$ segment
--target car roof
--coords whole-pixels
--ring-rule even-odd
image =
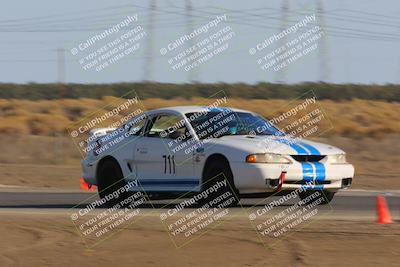
[[[157,109],[151,110],[150,109],[149,114],[151,114],[163,112],[172,112],[184,114],[188,113],[201,112],[205,110],[214,111],[221,111],[224,109],[229,109],[233,111],[234,112],[243,112],[252,113],[252,112],[245,110],[238,109],[229,107],[217,107],[215,108],[207,106],[176,106],[172,107],[161,108]]]

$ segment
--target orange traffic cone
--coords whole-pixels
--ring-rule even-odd
[[[94,191],[92,190],[96,190],[96,186],[92,185],[89,184],[85,182],[83,178],[81,178],[80,181],[80,189]]]
[[[378,224],[389,224],[393,222],[391,218],[391,217],[386,200],[382,195],[378,195],[377,198],[377,208]]]

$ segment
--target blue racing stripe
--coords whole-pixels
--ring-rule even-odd
[[[326,176],[326,171],[325,167],[322,163],[318,162],[301,162],[302,170],[303,181],[307,182],[316,181],[321,181],[325,180]],[[297,152],[297,155],[321,155],[318,149],[311,145],[301,142],[295,143],[295,141],[285,139],[281,138],[276,138],[275,140],[281,143],[285,144],[289,146]],[[303,189],[323,189],[323,185],[316,185],[314,186],[307,186]],[[315,168],[315,173],[313,172]]]
[[[302,185],[301,188],[303,189],[307,189],[305,190],[310,189],[319,190],[323,190],[323,185]]]
[[[303,148],[295,143],[294,142],[294,141],[289,140],[280,138],[276,138],[275,140],[281,143],[285,144],[289,146],[295,150],[296,150],[297,154],[300,155],[309,155],[309,153]]]
[[[302,171],[303,181],[309,182],[314,180],[314,176],[313,171],[312,164],[307,162],[303,162],[301,163],[302,167]]]
[[[326,176],[326,170],[324,164],[323,164],[319,162],[315,162],[313,163],[316,169],[316,176],[315,180],[317,181],[321,181],[325,180]]]
[[[299,144],[307,149],[311,152],[311,155],[321,155],[320,153],[315,147],[305,143],[301,142]]]

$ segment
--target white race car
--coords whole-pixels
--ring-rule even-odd
[[[289,137],[276,128],[267,120],[252,112],[237,109],[193,106],[180,106],[146,111],[119,128],[110,128],[94,130],[89,141],[90,150],[82,161],[83,177],[88,184],[97,185],[100,197],[104,197],[118,188],[134,181],[137,186],[131,187],[130,191],[144,191],[150,195],[179,195],[200,192],[208,188],[207,183],[219,175],[229,182],[228,190],[235,194],[237,203],[241,197],[254,196],[265,196],[278,193],[285,194],[294,190],[301,192],[300,197],[304,198],[316,190],[322,190],[325,197],[324,204],[328,203],[339,189],[350,187],[354,173],[354,167],[346,161],[345,152],[330,145]]]

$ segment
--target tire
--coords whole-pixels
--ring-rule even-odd
[[[218,182],[223,182],[221,181],[227,180],[226,187],[220,188],[217,192],[209,194],[207,198],[202,200],[199,204],[202,206],[208,203],[217,197],[222,195],[226,193],[230,195],[229,199],[233,198],[233,202],[223,207],[233,207],[237,206],[240,200],[239,193],[234,184],[233,179],[233,175],[229,167],[225,162],[216,161],[206,165],[204,173],[203,182],[203,186],[202,190],[203,192],[210,189],[214,185]],[[210,207],[218,206],[216,205],[210,204]]]
[[[123,178],[123,174],[121,169],[119,165],[115,160],[108,159],[101,163],[97,172],[98,192],[100,198],[104,198],[108,195],[112,194],[113,192],[126,185],[126,183]],[[127,197],[129,193],[125,192],[105,202],[105,207],[112,207],[119,203],[122,200]]]
[[[323,199],[320,204],[321,205],[325,205],[331,202],[332,201],[334,196],[336,192],[329,191],[325,190],[321,191],[320,190]],[[312,190],[309,190],[301,192],[299,194],[300,199],[303,200],[305,199],[316,191]]]

